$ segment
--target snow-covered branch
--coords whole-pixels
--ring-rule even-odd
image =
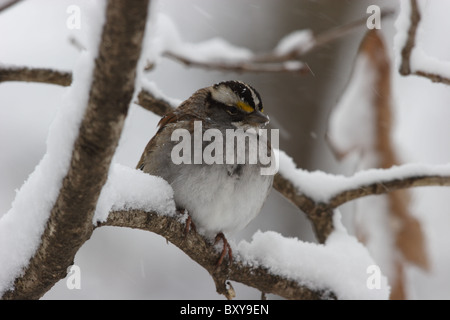
[[[239,282],[257,289],[265,293],[273,293],[288,299],[371,299],[386,298],[389,291],[385,277],[380,290],[369,290],[366,285],[367,268],[374,263],[363,246],[353,237],[349,236],[340,223],[338,213],[333,219],[336,227],[325,244],[319,244],[304,242],[294,238],[287,238],[275,232],[256,232],[250,242],[242,241],[237,244],[232,243],[233,249],[233,259],[217,267],[217,259],[220,254],[220,249],[214,245],[213,240],[193,231],[187,233],[185,228],[186,216],[176,213],[172,190],[167,182],[160,178],[117,164],[112,167],[107,183],[102,191],[94,218],[95,227],[110,226],[134,228],[152,232],[160,235],[180,249],[209,272],[216,285],[217,292],[231,298],[235,295],[229,280]],[[318,261],[328,261],[328,263],[318,263]]]
[[[148,90],[142,89],[138,94],[136,103],[142,107],[154,113],[159,116],[162,116],[167,113],[171,110],[176,107],[169,103],[166,98],[156,96]]]
[[[271,52],[261,53],[253,53],[249,49],[236,47],[221,39],[212,39],[195,44],[184,42],[172,21],[161,15],[159,24],[164,27],[162,38],[173,40],[169,43],[160,40],[161,47],[156,57],[163,56],[188,66],[213,70],[236,72],[267,72],[274,73],[285,72],[305,74],[311,72],[309,65],[301,61],[307,53],[330,43],[350,33],[366,23],[366,18],[359,19],[315,35],[309,30],[296,30],[284,36]],[[382,18],[392,15],[393,11],[385,10],[382,14]],[[150,60],[147,70],[151,70],[156,63]]]
[[[184,218],[176,214],[171,187],[163,180],[133,169],[115,165],[110,167],[132,96],[136,86],[141,86],[136,102],[144,108],[161,116],[177,105],[159,94],[156,87],[135,83],[137,62],[140,55],[146,20],[148,1],[128,2],[122,0],[109,2],[97,60],[88,49],[80,54],[86,58],[84,68],[89,75],[73,73],[44,69],[2,67],[0,71],[0,81],[27,81],[48,83],[71,87],[70,106],[64,117],[54,122],[59,130],[52,130],[53,135],[68,134],[69,138],[56,141],[50,137],[48,152],[36,170],[18,194],[12,209],[0,222],[0,230],[19,228],[17,233],[0,232],[0,249],[9,249],[10,244],[28,248],[18,254],[13,250],[0,250],[0,259],[9,263],[1,266],[0,279],[0,293],[3,298],[39,298],[56,282],[64,277],[77,251],[97,227],[114,226],[141,229],[159,234],[179,248],[212,275],[218,292],[230,299],[234,294],[228,279],[256,288],[264,293],[273,293],[289,299],[360,298],[387,298],[389,291],[386,280],[382,278],[382,290],[369,291],[366,284],[368,267],[375,264],[365,247],[346,233],[340,222],[336,208],[345,203],[364,196],[381,194],[400,189],[421,186],[450,186],[450,167],[408,164],[385,169],[365,170],[348,177],[298,169],[292,160],[284,152],[279,151],[280,171],[275,177],[274,188],[306,214],[312,223],[320,244],[306,243],[294,238],[286,238],[274,232],[256,232],[251,242],[233,243],[233,260],[216,267],[218,252],[211,240],[196,232],[186,232]],[[270,54],[256,55],[242,48],[236,48],[223,41],[216,41],[189,46],[175,37],[175,41],[163,43],[154,50],[155,57],[165,56],[193,66],[231,71],[254,72],[302,72],[309,69],[299,61],[307,52],[344,35],[367,20],[361,19],[350,24],[315,37],[309,31],[296,31],[283,38]],[[191,52],[196,52],[203,60],[194,60]],[[40,204],[36,210],[26,210],[36,203]],[[161,37],[174,39],[174,34],[169,36],[163,32]],[[33,221],[33,224],[20,225],[24,221]],[[409,60],[414,41],[409,52],[405,53]],[[16,240],[29,241],[17,245]]]
[[[236,281],[255,288],[265,293],[272,293],[288,299],[319,299],[336,297],[330,290],[320,289],[300,284],[298,281],[269,272],[266,265],[252,267],[239,259],[246,259],[234,250],[236,258],[231,262],[225,263],[216,269],[216,263],[220,253],[209,239],[196,232],[191,232],[185,235],[185,225],[177,216],[169,215],[163,215],[158,213],[140,210],[126,210],[124,211],[114,211],[110,213],[106,221],[98,226],[113,226],[133,228],[153,232],[162,236],[180,249],[210,273],[216,285],[217,292],[224,295],[229,299],[234,297],[234,292],[227,280]]]
[[[345,203],[365,196],[385,194],[396,190],[424,186],[450,186],[450,169],[448,165],[437,166],[433,165],[407,164],[386,169],[374,169],[361,171],[350,177],[328,174],[320,171],[316,172],[309,172],[298,168],[289,156],[280,150],[280,171],[275,175],[274,188],[306,214],[313,224],[319,242],[324,243],[329,235],[333,230],[332,218],[334,209]],[[171,110],[174,106],[161,97],[157,97],[150,90],[142,89],[139,95],[138,104],[160,116]]]
[[[309,73],[310,69],[307,65],[299,61],[288,60],[283,62],[271,63],[259,63],[251,60],[235,62],[229,62],[225,60],[221,61],[200,61],[189,58],[173,52],[168,51],[163,55],[169,58],[190,67],[194,67],[206,69],[224,71],[241,73],[245,72],[247,73],[251,72],[258,73],[262,72],[275,73],[301,73],[299,74]]]
[[[314,227],[319,242],[324,243],[334,229],[332,219],[334,209],[347,202],[370,195],[387,193],[395,190],[419,186],[450,186],[450,176],[443,171],[444,167],[435,171],[432,166],[406,165],[390,169],[368,170],[358,173],[351,177],[344,177],[325,174],[321,172],[308,172],[298,169],[296,173],[283,173],[285,168],[292,167],[292,165],[280,165],[281,172],[275,176],[274,188],[291,201],[308,216]],[[136,103],[157,115],[161,116],[177,106],[156,92],[154,88],[145,87],[140,90]],[[334,186],[333,190],[325,192],[324,186],[330,187]],[[281,159],[289,159],[285,154],[281,152]],[[405,173],[406,167],[410,167],[412,171]],[[319,192],[312,191],[315,186],[322,186],[317,188]],[[296,181],[307,181],[307,183],[296,184]],[[430,170],[435,173],[423,173]],[[50,69],[49,73],[56,72]],[[399,176],[401,172],[405,174]],[[325,181],[320,181],[325,177]]]
[[[31,225],[36,230],[25,238],[35,242],[27,245],[31,256],[27,257],[25,253],[12,250],[2,250],[2,254],[18,254],[22,259],[15,259],[17,265],[9,265],[9,272],[3,272],[1,284],[2,299],[28,299],[39,298],[59,280],[65,277],[77,251],[91,235],[93,230],[92,219],[102,187],[106,181],[111,161],[118,143],[124,122],[134,90],[137,63],[140,56],[147,15],[149,1],[144,0],[132,2],[119,0],[108,2],[105,16],[96,17],[100,27],[100,22],[106,20],[101,33],[91,30],[94,37],[92,45],[82,56],[84,63],[78,71],[91,74],[74,78],[71,90],[73,94],[67,103],[74,106],[73,115],[66,111],[69,118],[59,122],[61,131],[57,132],[49,144],[49,149],[36,172],[27,182],[22,189],[22,193],[13,208],[1,222],[0,228],[7,228],[9,223],[27,213],[23,207],[38,190],[29,190],[42,185],[42,180],[53,178],[47,187],[40,191],[49,193],[53,196],[43,195],[35,203],[46,202],[41,206],[42,212],[29,212],[34,215],[31,221],[40,220],[40,225]],[[71,138],[55,140],[64,133]],[[7,261],[11,261],[12,257],[2,257]],[[22,223],[15,226],[23,229]],[[46,190],[51,187],[53,192]],[[4,234],[14,235],[5,231]]]
[[[332,218],[332,210],[347,202],[366,196],[385,194],[396,190],[414,187],[427,186],[450,186],[450,165],[437,165],[407,164],[396,166],[386,169],[370,169],[361,171],[349,177],[324,173],[323,171],[311,172],[296,168],[295,163],[285,153],[280,151],[280,171],[274,182],[274,187],[303,211],[314,224],[319,241],[324,242],[333,229]]]
[[[405,75],[415,75],[427,78],[434,82],[442,83],[450,85],[450,62],[440,60],[430,56],[421,48],[417,44],[417,37],[418,31],[422,17],[420,10],[418,0],[410,0],[409,4],[405,1],[401,3],[403,7],[397,22],[397,27],[404,33],[406,33],[406,39],[404,40],[404,44],[401,50],[401,60],[399,70],[400,74]],[[409,17],[407,17],[408,11],[409,13]],[[398,37],[405,37],[402,35]]]

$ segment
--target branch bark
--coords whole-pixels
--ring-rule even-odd
[[[333,230],[334,230],[333,221],[334,208],[324,203],[317,202],[313,198],[306,195],[297,190],[297,189],[289,179],[278,172],[274,177],[273,188],[279,192],[301,210],[305,213],[312,224],[317,239],[320,243],[324,243]]]
[[[288,60],[273,62],[259,62],[255,60],[247,60],[239,62],[233,62],[225,61],[221,62],[201,61],[193,60],[171,51],[166,51],[164,56],[178,62],[190,67],[194,67],[212,70],[224,71],[241,73],[245,72],[247,73],[251,72],[258,73],[294,73],[305,74],[310,72],[310,68],[306,64],[299,61]]]
[[[442,83],[450,86],[450,78],[448,78],[439,74],[431,72],[424,70],[420,70],[412,71],[411,64],[411,58],[412,52],[416,45],[416,41],[417,31],[421,20],[421,16],[417,0],[410,0],[410,6],[411,10],[410,17],[410,25],[408,30],[407,39],[403,48],[402,47],[401,55],[402,59],[399,70],[400,74],[405,76],[410,75],[415,75],[427,78],[433,82],[438,83]]]
[[[143,88],[139,93],[137,97],[137,101],[136,103],[145,109],[152,112],[161,117],[170,111],[174,108],[169,102],[161,98],[156,98],[153,94]]]
[[[278,173],[275,177],[274,184],[274,188],[306,214],[309,219],[312,223],[317,238],[320,243],[324,243],[329,235],[333,230],[332,218],[334,209],[345,203],[365,196],[381,194],[387,193],[396,190],[421,186],[450,186],[450,177],[442,176],[420,176],[403,179],[387,180],[375,182],[350,190],[346,190],[335,196],[327,203],[320,203],[296,190],[293,184],[289,181],[289,177],[285,177]],[[149,91],[142,89],[138,95],[137,99],[137,104],[161,117],[174,108],[169,102],[161,98],[157,98]]]
[[[450,186],[450,175],[417,175],[405,176],[401,178],[389,178],[358,185],[354,188],[344,190],[330,198],[327,202],[321,202],[314,199],[313,197],[303,193],[295,187],[288,177],[284,177],[279,173],[275,176],[274,183],[274,188],[306,214],[313,225],[318,242],[324,243],[334,229],[332,220],[333,216],[333,210],[350,201],[370,195],[379,195],[388,193],[397,190],[415,187],[430,186]]]
[[[227,285],[227,280],[236,281],[255,288],[263,292],[276,294],[287,299],[331,299],[336,297],[332,292],[314,290],[301,285],[294,281],[272,274],[264,268],[260,267],[249,267],[234,258],[232,262],[224,263],[216,269],[216,264],[219,254],[214,245],[204,237],[198,233],[194,232],[189,232],[185,237],[185,225],[176,218],[168,216],[160,215],[154,212],[146,212],[138,210],[132,210],[130,211],[116,211],[109,214],[107,221],[98,225],[98,227],[107,226],[129,227],[153,232],[162,236],[179,248],[191,258],[208,271],[214,280],[217,292],[225,295],[228,299],[232,295],[231,291]]]
[[[69,86],[72,82],[72,72],[60,71],[51,69],[43,68],[16,67],[4,67],[0,69],[0,82],[13,81],[34,82],[52,84],[64,86]]]
[[[320,202],[298,190],[288,178],[277,172],[274,179],[273,187],[302,211],[306,214],[313,226],[316,237],[320,243],[324,243],[334,229],[332,220],[334,210],[345,203],[359,198],[371,195],[378,195],[401,189],[424,186],[450,186],[450,176],[428,175],[422,175],[407,177],[400,179],[386,179],[359,186],[353,189],[345,190],[331,198],[327,203]],[[149,92],[143,89],[138,96],[138,104],[157,115],[162,116],[173,108],[166,100],[156,98]]]
[[[403,75],[411,75],[410,57],[413,49],[414,49],[417,30],[421,17],[419,12],[418,5],[416,0],[410,0],[411,13],[410,14],[410,26],[409,26],[407,39],[403,48],[401,52],[402,59],[399,72]]]
[[[134,89],[137,62],[141,51],[141,45],[146,23],[148,0],[134,1],[117,0],[108,2],[106,13],[106,22],[103,28],[102,37],[93,77],[88,104],[74,147],[69,170],[63,181],[58,198],[52,210],[45,230],[41,238],[41,244],[21,277],[15,280],[14,290],[4,294],[3,299],[38,299],[59,280],[66,276],[67,269],[73,262],[74,256],[83,243],[91,236],[93,229],[92,220],[99,194],[106,180],[111,160],[118,142]]]
[[[0,6],[0,12],[1,12],[11,7],[16,4],[17,4],[23,0],[10,0],[8,1],[7,1],[1,5]]]
[[[148,1],[128,2],[122,0],[108,2],[107,21],[104,28],[87,110],[74,149],[70,168],[52,212],[40,246],[23,276],[15,281],[15,290],[4,294],[3,299],[39,298],[57,281],[63,278],[77,251],[93,232],[92,217],[100,191],[106,180],[110,163],[119,138],[134,88],[134,80],[145,24]],[[184,225],[174,218],[137,210],[111,212],[107,221],[99,226],[116,226],[136,228],[158,233],[173,243],[208,271],[215,281],[218,292],[230,297],[230,291],[226,284],[227,279],[244,283],[267,293],[273,293],[289,299],[312,299],[333,297],[332,293],[315,291],[292,281],[271,274],[263,268],[251,268],[234,259],[229,266],[223,266],[216,270],[217,253],[211,243],[199,234],[190,233],[184,238]],[[313,225],[319,242],[324,243],[333,229],[333,210],[344,203],[368,195],[385,193],[397,189],[428,185],[450,185],[450,177],[434,176],[419,176],[400,179],[378,181],[350,190],[346,190],[335,196],[326,203],[320,202],[298,190],[288,178],[277,173],[273,187],[307,214]],[[37,72],[23,68],[6,74],[0,81],[32,81],[68,85],[70,73],[59,73],[55,70],[41,69]],[[173,107],[166,101],[154,97],[150,92],[143,90],[138,94],[138,103],[159,115],[163,115]]]
[[[325,31],[314,36],[311,44],[306,47],[298,47],[282,55],[278,55],[274,53],[262,54],[254,58],[254,60],[261,63],[264,62],[271,62],[271,63],[302,59],[303,57],[317,49],[327,45],[355,31],[359,26],[365,26],[368,18],[364,17]],[[387,9],[382,11],[381,16],[382,19],[392,16],[395,11]]]
[[[450,186],[450,176],[428,175],[421,175],[417,176],[405,177],[401,179],[385,180],[375,181],[369,184],[358,186],[357,188],[346,190],[334,196],[328,203],[331,208],[336,208],[345,203],[359,198],[371,195],[378,195],[383,194],[397,190],[408,188],[426,186]]]

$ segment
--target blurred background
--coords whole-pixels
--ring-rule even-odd
[[[288,153],[301,168],[343,174],[353,173],[354,163],[337,161],[325,139],[328,117],[348,83],[360,42],[367,30],[364,24],[350,34],[320,48],[304,57],[313,74],[304,75],[281,73],[238,74],[189,68],[167,59],[161,59],[153,71],[146,74],[169,97],[184,100],[198,89],[223,80],[238,79],[253,85],[261,94],[265,108],[271,119],[271,127],[280,129],[280,148]],[[105,227],[97,230],[77,254],[75,262],[81,269],[81,290],[68,290],[64,279],[45,295],[43,299],[224,299],[215,292],[214,283],[205,270],[160,236],[147,232],[119,228]],[[237,46],[247,47],[255,52],[269,52],[284,35],[299,29],[311,29],[315,34],[367,16],[366,8],[374,3],[382,8],[398,9],[399,2],[372,0],[226,0],[154,0],[152,4],[152,17],[163,12],[177,25],[183,40],[196,43],[218,36]],[[87,0],[26,0],[0,13],[0,64],[72,70],[80,51],[68,40],[73,36],[83,44],[89,29],[82,11],[89,6]],[[66,88],[50,85],[6,82],[0,84],[0,215],[8,211],[16,193],[45,153],[48,128],[60,104]],[[395,139],[405,162],[447,163],[450,155],[440,137],[448,137],[449,129],[443,123],[442,116],[450,99],[448,87],[417,78],[400,79],[394,69],[393,75],[397,99]],[[414,212],[424,224],[432,267],[428,273],[412,267],[407,270],[407,297],[413,299],[450,299],[449,281],[445,271],[450,267],[450,259],[446,249],[450,243],[446,230],[450,217],[445,200],[449,192],[435,187],[415,193]],[[276,193],[272,192],[261,213],[244,231],[230,237],[236,242],[242,239],[250,240],[256,230],[272,230],[307,241],[315,241],[310,225],[302,213]],[[131,167],[135,166],[146,144],[156,131],[158,117],[133,104],[130,110],[115,161]],[[390,55],[394,58],[393,45],[395,15],[383,20],[381,31]],[[81,29],[71,30],[66,27],[67,7],[75,4],[81,8]],[[260,292],[239,284],[233,284],[239,299],[260,299]],[[341,208],[351,232],[353,223],[344,215],[352,212],[353,207],[351,203]],[[433,107],[426,103],[428,95],[435,97]]]

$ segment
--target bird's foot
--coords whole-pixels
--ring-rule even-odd
[[[185,223],[184,237],[188,236],[187,235],[190,231],[191,230],[194,232],[196,232],[196,228],[191,216],[189,214],[186,209],[177,209],[177,213],[182,215],[187,214],[187,217]]]
[[[221,265],[223,261],[226,254],[228,253],[229,262],[231,263],[232,259],[232,250],[230,245],[222,232],[221,232],[216,235],[214,244],[217,244],[221,239],[223,242],[223,246],[221,254],[216,264],[216,269]]]

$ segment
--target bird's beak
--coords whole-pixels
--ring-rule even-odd
[[[268,116],[260,111],[259,110],[255,110],[255,111],[249,114],[246,118],[246,122],[251,125],[256,126],[261,126],[266,125],[268,124],[270,120]]]

